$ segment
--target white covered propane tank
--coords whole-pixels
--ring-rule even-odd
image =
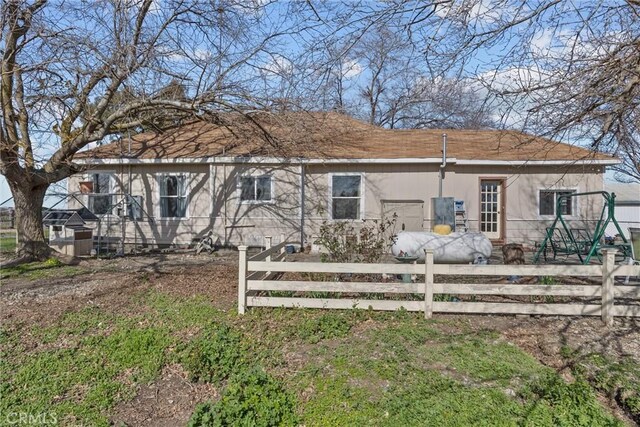
[[[441,235],[430,232],[410,232],[404,231],[397,234],[395,242],[391,248],[393,256],[413,256],[418,257],[418,261],[424,262],[425,256],[425,249],[430,249],[434,251],[434,263],[467,263],[472,262],[480,256],[488,259],[491,255],[492,249],[492,245],[489,239],[483,233],[469,232],[456,232],[446,235]]]

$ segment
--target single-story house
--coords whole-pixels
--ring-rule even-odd
[[[626,238],[630,238],[629,228],[640,228],[640,183],[628,183],[605,181],[604,187],[606,191],[616,194],[615,203],[615,216]],[[607,236],[615,237],[618,233],[613,224],[609,224],[605,232]]]
[[[276,243],[281,236],[308,244],[324,221],[361,220],[379,219],[392,211],[398,213],[397,230],[431,230],[433,215],[431,199],[439,195],[439,176],[443,169],[442,196],[455,198],[470,231],[482,231],[495,243],[518,242],[530,245],[543,239],[545,228],[554,219],[557,197],[568,192],[602,191],[605,166],[617,163],[615,158],[578,147],[513,131],[485,130],[392,130],[376,127],[337,113],[300,113],[256,114],[250,120],[241,115],[218,123],[194,121],[177,125],[162,132],[145,132],[79,153],[76,161],[86,164],[87,170],[68,179],[68,190],[103,219],[102,231],[125,236],[126,243],[155,246],[188,244],[212,231],[226,245],[264,245],[264,236],[273,236]],[[575,198],[563,208],[569,220],[587,222],[598,219],[603,200]],[[142,209],[133,220],[130,209],[121,209],[124,196]],[[447,139],[446,161],[443,160],[443,133]]]

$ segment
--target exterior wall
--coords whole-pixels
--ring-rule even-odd
[[[540,166],[524,167],[466,166],[448,165],[443,182],[443,197],[453,197],[457,200],[464,200],[471,232],[479,230],[480,207],[480,180],[485,178],[506,180],[506,221],[505,242],[516,242],[531,245],[542,240],[546,227],[552,223],[554,217],[540,216],[538,207],[539,189],[572,189],[578,192],[601,191],[603,186],[602,169],[589,167],[544,167]],[[321,222],[328,218],[329,200],[329,178],[332,173],[362,173],[364,178],[364,217],[368,219],[380,218],[382,209],[381,200],[388,199],[404,200],[417,199],[424,200],[424,230],[431,228],[431,198],[438,196],[438,165],[422,164],[387,164],[383,165],[328,165],[308,167],[307,178],[308,185],[305,210],[308,224],[307,234],[313,233]],[[593,227],[602,210],[602,198],[598,195],[578,198],[575,215],[568,218],[573,227]]]
[[[262,165],[258,167],[233,164],[177,164],[173,165],[131,165],[130,195],[143,197],[144,216],[141,221],[125,220],[124,228],[118,215],[104,215],[94,234],[108,236],[111,242],[119,242],[124,238],[125,243],[146,246],[190,245],[195,239],[203,238],[210,229],[221,244],[244,244],[260,246],[264,245],[264,236],[274,236],[274,243],[278,242],[282,233],[289,238],[299,238],[300,222],[300,167],[293,165]],[[165,173],[187,174],[187,214],[185,218],[162,218],[160,210],[160,194],[159,177]],[[240,202],[239,178],[244,175],[272,175],[272,202],[263,204]],[[75,175],[69,179],[68,192],[74,193],[79,191],[79,183],[88,179],[90,174],[99,172],[114,173],[115,186],[112,190],[116,201],[121,199],[129,187],[129,166],[124,166],[95,168],[84,174]],[[81,208],[81,203],[88,207],[88,195],[78,194],[79,202],[73,199],[69,200],[69,208]]]
[[[563,189],[574,190],[579,193],[603,190],[603,173],[601,168],[586,168],[581,166],[565,167],[520,167],[500,168],[487,166],[477,167],[457,167],[453,168],[455,173],[451,181],[444,186],[458,199],[465,200],[471,230],[479,230],[480,207],[479,200],[479,183],[482,178],[497,178],[506,179],[506,223],[505,242],[513,242],[531,245],[542,241],[546,227],[551,226],[554,216],[540,216],[539,211],[539,191],[546,189]],[[574,198],[575,203],[574,215],[566,218],[572,227],[593,229],[603,207],[603,198],[599,195]]]
[[[317,233],[320,225],[330,218],[330,176],[334,173],[361,173],[363,177],[363,218],[376,219],[382,216],[382,200],[424,200],[424,229],[431,227],[431,198],[438,195],[438,164],[332,164],[304,166],[305,174],[301,174],[302,166],[295,164],[177,164],[131,165],[131,195],[141,195],[146,213],[142,221],[126,221],[123,235],[120,219],[114,215],[106,215],[95,234],[106,235],[141,245],[187,245],[212,230],[220,242],[233,245],[244,244],[260,246],[264,244],[264,236],[273,236],[276,244],[283,233],[288,240],[300,241],[301,230],[301,181],[305,182],[304,234],[306,240]],[[482,177],[506,179],[506,242],[520,242],[530,245],[542,239],[545,228],[554,218],[538,216],[538,194],[541,189],[573,189],[582,192],[603,190],[603,172],[601,167],[529,167],[463,166],[451,164],[447,166],[442,195],[465,201],[471,231],[477,231],[479,226],[479,188]],[[188,173],[188,206],[186,219],[160,219],[158,176],[163,173]],[[268,203],[240,203],[239,178],[244,175],[272,175],[272,201]],[[578,199],[576,214],[570,220],[576,224],[598,219],[602,205],[601,196]],[[102,171],[115,173],[116,191],[123,194],[129,185],[129,166],[95,168],[91,173]],[[79,191],[79,182],[88,178],[87,174],[70,177],[68,188],[70,193]],[[79,199],[87,205],[87,195],[79,195]],[[69,208],[80,207],[73,200],[69,204]]]

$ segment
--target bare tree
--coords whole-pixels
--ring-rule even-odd
[[[413,91],[415,95],[407,97],[409,101],[399,113],[397,119],[403,128],[440,128],[463,129],[484,129],[497,127],[494,108],[489,104],[487,98],[475,80],[453,78],[449,79],[438,78],[416,82]]]
[[[361,118],[371,124],[389,128],[443,127],[448,128],[485,128],[494,126],[491,107],[480,94],[481,87],[470,79],[434,76],[419,52],[399,24],[391,25],[388,21],[385,26],[374,26],[361,35],[356,33],[356,41],[343,40],[337,49],[335,42],[327,48],[327,80],[324,93],[329,93],[330,107]]]
[[[295,29],[285,7],[279,6],[278,12],[285,18],[278,20],[272,13],[266,20],[268,3],[227,0],[218,2],[164,1],[160,9],[153,0],[116,0],[85,3],[9,0],[1,4],[1,88],[0,171],[6,178],[14,199],[19,260],[41,259],[52,254],[44,239],[42,224],[43,199],[49,186],[81,170],[73,161],[76,153],[91,144],[129,129],[137,130],[149,123],[161,123],[169,118],[191,117],[217,120],[221,112],[244,111],[262,105],[251,90],[257,67],[265,61],[270,48],[283,34],[291,34]],[[166,92],[171,85],[183,87],[187,96]]]
[[[362,66],[364,71],[358,94],[364,105],[362,114],[370,124],[384,126],[393,123],[393,117],[402,98],[406,96],[405,87],[417,79],[418,73],[412,63],[415,59],[410,50],[410,46],[403,37],[402,33],[397,33],[386,27],[376,27],[363,37],[354,50],[355,56]]]
[[[340,7],[332,2],[333,20],[350,29],[347,33],[359,38],[378,27],[388,28],[395,33],[402,32],[420,54],[429,76],[481,80],[489,99],[483,107],[498,111],[499,126],[518,129],[587,146],[596,151],[613,153],[625,161],[617,170],[631,179],[638,179],[638,104],[640,97],[640,2],[636,0],[605,1],[591,0],[572,2],[557,0],[538,2],[526,2],[511,0],[436,0],[421,2],[409,0],[398,0],[386,2],[342,2]],[[326,20],[330,10],[317,12]]]

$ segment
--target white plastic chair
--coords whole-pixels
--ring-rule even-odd
[[[629,228],[630,239],[631,247],[631,256],[628,260],[628,265],[640,265],[640,254],[637,249],[640,248],[640,228]],[[629,276],[627,276],[625,280],[625,284],[629,283]]]

